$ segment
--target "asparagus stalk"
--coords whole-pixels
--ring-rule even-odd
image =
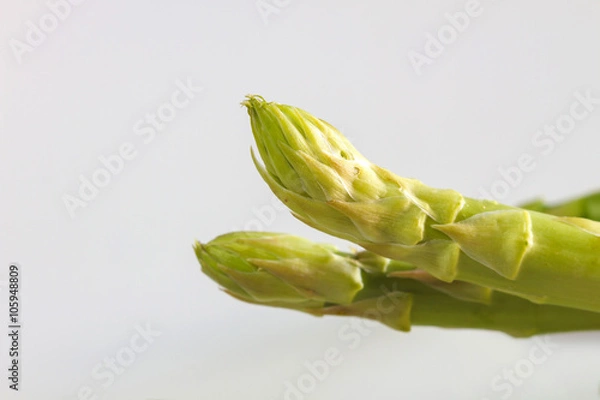
[[[372,163],[364,157],[331,125],[296,107],[267,102],[259,96],[250,96],[242,103],[247,107],[257,147],[265,166],[261,166],[253,152],[254,162],[261,175],[273,191],[298,219],[319,230],[354,242],[380,255],[416,265],[443,282],[464,281],[523,297],[535,303],[557,305],[600,312],[600,223],[587,219],[571,217],[559,217],[500,204],[494,201],[468,198],[453,190],[431,188],[415,179],[402,178]]]
[[[329,245],[317,244],[305,239],[285,234],[253,232],[235,232],[220,236],[207,244],[196,243],[194,247],[204,273],[223,287],[225,291],[234,297],[250,303],[292,309],[318,316],[329,315],[355,316],[377,320],[390,327],[402,331],[409,331],[412,324],[452,328],[467,328],[497,330],[516,337],[527,337],[535,334],[581,330],[600,329],[600,314],[586,311],[548,305],[539,305],[520,298],[462,282],[447,283],[441,282],[408,264],[386,259],[370,252],[344,253]]]
[[[522,208],[524,208],[549,214],[559,216],[580,217],[596,221],[600,221],[600,192],[597,192],[559,204],[553,205],[547,204],[541,200],[537,200],[523,205]]]

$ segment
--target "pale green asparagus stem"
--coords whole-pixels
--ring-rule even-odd
[[[467,198],[452,190],[430,188],[417,180],[400,177],[369,162],[332,126],[295,107],[267,102],[257,96],[250,96],[243,104],[248,108],[253,132],[264,167],[254,158],[258,170],[274,192],[300,220],[322,231],[354,242],[380,255],[414,264],[444,282],[465,281],[517,295],[538,303],[546,303],[600,312],[600,223],[586,219],[554,216],[504,205],[492,201]]]
[[[551,205],[539,200],[528,203],[521,207],[524,208],[549,214],[559,216],[580,217],[596,221],[600,221],[600,192],[597,192],[559,204]]]
[[[206,244],[196,243],[195,250],[204,272],[223,287],[226,292],[239,299],[250,303],[294,309],[316,315],[346,315],[375,319],[397,330],[408,331],[413,324],[452,328],[472,328],[502,331],[513,336],[522,337],[543,333],[595,329],[600,329],[600,314],[586,311],[548,305],[539,305],[520,298],[498,292],[492,292],[467,283],[456,282],[451,284],[440,282],[404,263],[388,260],[369,252],[351,254],[338,251],[333,246],[317,244],[292,235],[254,232],[235,232],[221,236]]]

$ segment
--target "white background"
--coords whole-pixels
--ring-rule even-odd
[[[270,205],[273,197],[254,169],[248,156],[252,138],[246,112],[239,104],[245,94],[258,93],[271,100],[299,106],[339,127],[367,158],[403,176],[416,177],[432,186],[453,188],[475,198],[501,179],[498,168],[510,168],[524,152],[534,157],[537,165],[501,201],[513,204],[542,195],[549,200],[562,200],[599,189],[600,109],[595,109],[546,155],[531,143],[537,131],[568,112],[576,91],[600,97],[600,4],[596,1],[480,1],[481,14],[417,74],[407,57],[411,51],[423,53],[428,34],[435,35],[448,22],[444,14],[465,11],[464,1],[266,1],[278,11],[262,16],[255,1],[105,2],[89,0],[75,7],[40,44],[19,55],[14,51],[15,41],[26,43],[29,20],[35,25],[50,12],[46,1],[3,2],[0,14],[0,251],[1,281],[10,262],[19,262],[23,271],[22,391],[15,395],[7,390],[6,372],[0,373],[0,397],[24,399],[77,399],[80,388],[90,386],[99,399],[234,399],[265,400],[285,398],[285,381],[294,382],[307,371],[304,362],[322,359],[327,348],[336,347],[344,359],[305,399],[500,399],[508,392],[492,390],[492,380],[528,356],[536,341],[515,339],[495,332],[455,331],[416,327],[407,335],[378,325],[352,350],[337,334],[347,320],[334,317],[319,319],[300,313],[247,305],[227,297],[200,270],[191,247],[195,239],[206,241],[229,230],[256,227],[258,211]],[[600,333],[555,335],[552,355],[515,389],[510,398],[599,399]],[[138,153],[86,206],[69,215],[63,196],[77,196],[81,174],[88,179],[102,166],[97,157],[115,154],[126,141],[134,145]],[[178,79],[204,88],[149,144],[134,132],[135,123],[170,100]],[[138,326],[148,325],[162,334],[109,385],[91,376],[95,367],[127,346]],[[259,223],[261,229],[291,232],[348,246],[308,229],[283,210]],[[2,371],[8,363],[6,335],[0,338]]]

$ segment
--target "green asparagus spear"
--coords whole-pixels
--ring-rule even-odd
[[[413,324],[452,328],[469,328],[497,330],[519,338],[542,333],[600,329],[600,314],[557,306],[534,304],[524,299],[461,282],[447,283],[441,282],[405,263],[389,260],[369,252],[349,253],[340,252],[334,246],[318,244],[291,235],[259,232],[235,232],[220,236],[207,244],[196,243],[194,247],[204,272],[223,287],[226,292],[239,299],[251,303],[293,309],[316,315],[349,315],[377,320],[397,330],[408,331]]]
[[[255,139],[264,167],[253,157],[257,169],[273,191],[292,211],[295,216],[316,229],[354,242],[380,255],[416,265],[443,282],[464,281],[523,297],[536,303],[557,305],[600,312],[600,223],[588,219],[569,217],[559,217],[500,204],[494,201],[468,198],[453,190],[431,188],[415,179],[402,178],[368,161],[331,125],[296,107],[267,102],[259,96],[250,96],[242,103],[247,107]]]
[[[580,217],[596,221],[600,221],[600,192],[598,192],[559,204],[553,205],[549,205],[540,200],[537,200],[523,205],[522,208],[524,208],[549,214],[559,216]]]

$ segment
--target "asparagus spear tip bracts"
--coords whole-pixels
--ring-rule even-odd
[[[264,167],[253,157],[257,168],[274,193],[291,209],[295,216],[309,225],[327,233],[352,241],[380,255],[414,264],[444,282],[464,281],[517,295],[538,303],[546,303],[600,312],[600,224],[587,219],[554,216],[504,205],[491,201],[466,198],[454,190],[430,188],[417,180],[400,177],[368,161],[331,125],[296,107],[267,102],[259,96],[249,96],[244,103],[250,116],[252,129]]]
[[[463,282],[444,283],[405,263],[388,260],[369,252],[343,253],[331,246],[318,244],[291,235],[254,232],[235,232],[221,236],[206,244],[196,243],[195,251],[205,273],[224,288],[227,293],[246,302],[298,310],[318,316],[327,315],[343,315],[375,319],[397,330],[408,331],[413,324],[452,328],[471,328],[497,330],[515,336],[522,337],[542,333],[592,329],[600,329],[600,314],[556,306],[535,304],[523,299]]]

